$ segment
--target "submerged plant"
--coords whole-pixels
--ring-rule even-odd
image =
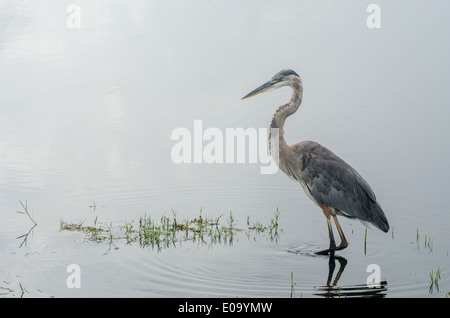
[[[19,201],[23,209],[23,211],[16,211],[17,213],[22,214],[26,214],[28,217],[33,223],[33,224],[26,234],[24,234],[17,237],[16,239],[23,239],[19,247],[19,248],[23,246],[24,244],[26,245],[28,240],[28,236],[37,225],[37,224],[33,218],[31,216],[28,210],[28,206],[27,201],[25,201],[25,205],[22,201]]]
[[[433,241],[430,236],[429,236],[425,234],[424,239],[424,245],[425,249],[428,249],[428,253],[432,253],[433,251]],[[421,251],[420,250],[420,237],[418,228],[417,227],[416,240],[417,250]]]
[[[365,230],[364,243],[364,254],[366,255],[367,240],[367,226]]]
[[[263,226],[259,221],[256,226],[250,224],[249,218],[247,218],[247,229],[241,229],[236,226],[237,222],[231,211],[226,224],[220,224],[221,215],[215,218],[204,216],[201,209],[199,216],[193,219],[188,219],[181,221],[177,220],[176,212],[172,210],[172,217],[162,216],[157,220],[148,215],[141,216],[137,222],[132,221],[115,228],[111,224],[107,230],[97,225],[97,217],[95,218],[93,226],[83,226],[85,221],[77,223],[68,223],[61,221],[60,226],[61,230],[75,231],[85,232],[87,240],[91,241],[100,242],[106,241],[112,244],[117,240],[123,240],[128,244],[136,242],[142,247],[151,247],[160,250],[171,246],[175,247],[187,241],[205,244],[210,246],[216,244],[232,244],[235,237],[235,233],[245,231],[249,234],[251,231],[262,232],[269,229],[269,235],[271,239],[278,235],[278,225],[279,213],[278,208],[275,214],[275,218],[271,220],[268,226]]]
[[[432,293],[435,288],[439,293],[439,287],[438,283],[441,278],[441,273],[440,268],[438,268],[435,273],[432,269],[429,275],[430,277],[430,283],[429,292]]]
[[[433,250],[433,242],[429,236],[428,238],[426,234],[425,236],[425,243],[424,241],[425,248],[428,248],[430,254]]]
[[[17,213],[22,214],[26,214],[28,217],[34,224],[36,226],[37,224],[33,218],[31,216],[28,210],[28,206],[27,201],[25,201],[25,205],[22,201],[19,200],[20,203],[24,211],[16,211]]]
[[[293,297],[295,291],[295,288],[294,288],[296,284],[294,281],[294,275],[292,271],[291,272],[291,284],[290,288],[291,286],[290,290],[291,290],[290,294],[290,298],[294,298]]]

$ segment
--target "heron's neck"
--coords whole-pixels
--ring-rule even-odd
[[[283,151],[283,147],[288,147],[284,138],[284,126],[286,118],[295,113],[298,109],[302,101],[303,95],[303,88],[300,80],[291,85],[293,92],[290,101],[286,104],[279,106],[273,115],[270,127],[269,142],[270,143],[271,136],[273,128],[277,128],[279,135],[279,141],[280,151]]]

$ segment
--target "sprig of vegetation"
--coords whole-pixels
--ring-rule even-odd
[[[438,268],[435,273],[432,269],[429,275],[430,277],[430,288],[429,286],[430,293],[433,293],[434,288],[435,289],[439,292],[439,287],[438,283],[441,278],[441,273],[440,268]]]
[[[432,253],[433,249],[433,242],[431,238],[429,236],[425,235],[425,239],[424,243],[426,249],[427,247],[429,251],[429,253]]]
[[[22,201],[19,200],[19,201],[21,205],[24,210],[25,211],[16,211],[17,213],[22,214],[26,214],[28,217],[34,224],[36,226],[37,224],[33,218],[31,216],[28,210],[28,206],[27,201],[25,201],[25,205]]]
[[[291,278],[290,291],[290,298],[293,298],[295,291],[295,287],[296,283],[294,281],[294,275],[292,271],[291,272],[291,276],[290,274]]]
[[[425,249],[428,249],[428,253],[432,253],[433,251],[433,241],[429,235],[428,237],[425,233],[424,240],[424,245]],[[420,250],[420,239],[419,230],[417,227],[416,238],[417,250],[421,251]]]
[[[365,229],[364,244],[364,255],[366,255],[367,247],[367,226]]]
[[[22,201],[19,201],[23,209],[23,211],[16,211],[17,213],[22,214],[26,214],[31,221],[33,222],[33,227],[32,225],[28,232],[24,234],[17,237],[16,239],[23,239],[19,247],[19,248],[27,244],[28,238],[29,235],[32,231],[37,225],[37,224],[33,218],[31,216],[28,210],[28,206],[27,202],[23,203]]]

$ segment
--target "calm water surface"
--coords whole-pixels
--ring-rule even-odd
[[[440,1],[430,7],[425,1],[380,1],[382,28],[367,29],[367,4],[355,0],[337,4],[332,1],[254,1],[78,1],[81,14],[81,28],[67,28],[69,2],[0,1],[0,258],[0,294],[5,297],[21,297],[20,284],[25,290],[24,297],[204,297],[315,297],[342,296],[445,297],[450,290],[449,179],[449,80],[448,3]],[[274,109],[289,99],[288,88],[243,101],[239,99],[283,68],[292,68],[301,75],[304,85],[304,101],[298,112],[286,121],[286,141],[314,140],[328,147],[358,170],[371,185],[391,224],[388,234],[369,228],[364,251],[365,228],[358,221],[340,220],[350,244],[335,261],[335,270],[330,272],[328,257],[311,256],[311,251],[328,246],[327,224],[320,210],[305,195],[299,186],[281,173],[260,175],[260,164],[174,164],[171,158],[171,131],[182,126],[192,131],[194,120],[202,120],[204,129],[214,126],[224,132],[227,127],[267,128]],[[176,211],[178,219],[192,219],[199,215],[228,216],[231,210],[239,228],[245,228],[247,217],[268,225],[278,207],[281,232],[275,241],[263,233],[237,233],[231,243],[203,244],[189,242],[160,250],[119,241],[112,245],[86,241],[83,233],[60,231],[60,221],[118,227],[145,214],[157,219]],[[78,264],[81,269],[81,288],[71,289],[66,286],[68,264]],[[378,264],[382,285],[377,290],[366,286],[369,264]],[[31,230],[25,245],[18,237],[28,232],[33,224],[26,215],[15,213],[23,209],[19,201],[25,202],[38,225]],[[440,270],[440,281],[430,288],[430,272]]]

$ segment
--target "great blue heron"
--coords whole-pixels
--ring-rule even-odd
[[[321,208],[327,220],[330,243],[329,248],[316,254],[334,254],[335,250],[341,250],[347,247],[348,243],[337,219],[337,214],[353,219],[357,219],[374,225],[385,233],[389,230],[389,225],[385,215],[371,188],[358,172],[328,149],[313,141],[304,141],[288,146],[284,138],[284,124],[287,117],[295,113],[301,104],[303,95],[303,88],[301,79],[297,73],[292,70],[286,69],[275,74],[272,79],[257,88],[241,99],[245,99],[260,93],[285,86],[290,86],[292,90],[292,95],[289,102],[278,107],[272,118],[270,129],[278,128],[279,140],[279,158],[278,163],[279,167],[286,175],[295,180],[299,181],[308,197]],[[341,239],[340,245],[336,247],[332,229],[331,216],[333,218]]]

